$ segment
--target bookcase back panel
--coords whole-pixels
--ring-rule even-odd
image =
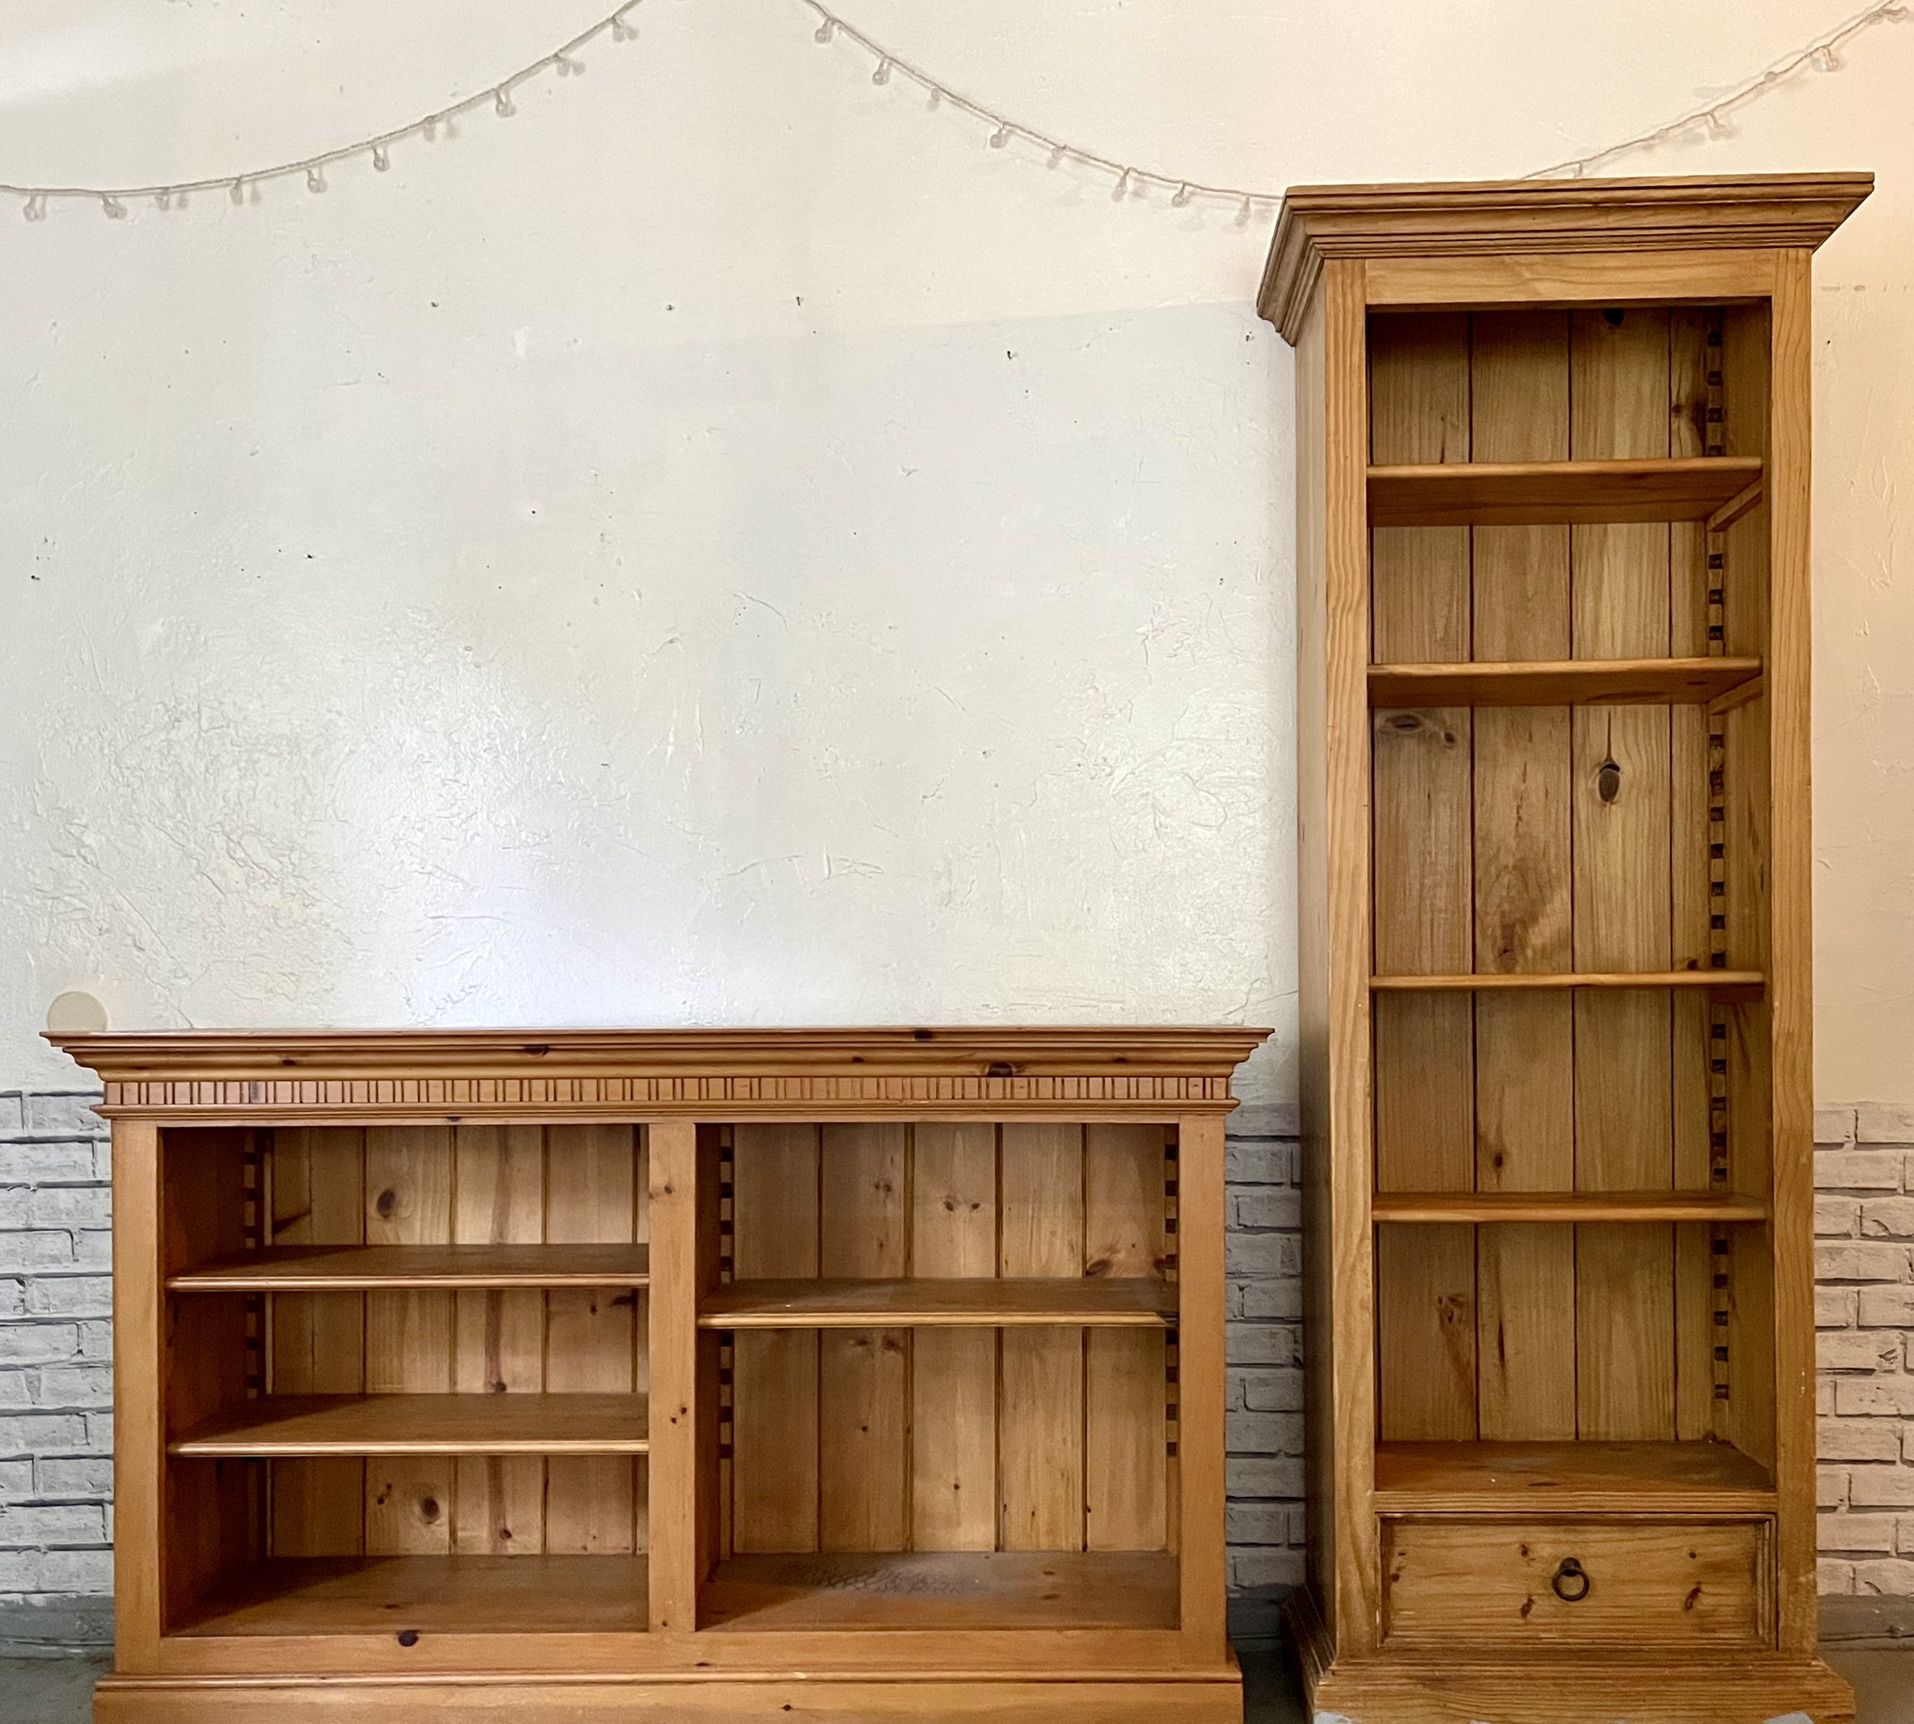
[[[1151,1551],[1168,1549],[1174,1474],[1170,1451],[1171,1339],[1161,1328],[1033,1327],[825,1328],[737,1332],[731,1339],[730,1456],[719,1481],[727,1550],[743,1553],[902,1551]],[[1161,1125],[919,1123],[733,1126],[730,1147],[730,1279],[1141,1278],[1173,1274],[1174,1147]]]
[[[1758,695],[1720,714],[1701,703],[1376,709],[1372,715],[1373,970],[1381,976],[1757,969],[1765,964],[1766,701]],[[1765,1191],[1767,1089],[1762,1014],[1689,990],[1378,993],[1372,1012],[1376,1186],[1383,1191]],[[1719,1254],[1705,1227],[1427,1226],[1381,1228],[1377,1239],[1378,1381],[1384,1440],[1702,1437],[1727,1423],[1714,1382]],[[1760,308],[1640,307],[1377,314],[1369,319],[1370,462],[1397,465],[1756,455],[1766,453],[1766,311]],[[1372,528],[1371,661],[1382,664],[1690,658],[1766,652],[1765,506],[1719,533],[1698,521]],[[1750,1414],[1769,1351],[1749,1329],[1736,1349],[1750,1355]],[[1766,1318],[1758,1287],[1749,1285],[1741,1325]],[[1757,1252],[1744,1252],[1743,1275],[1765,1280]]]
[[[644,1130],[628,1125],[542,1125],[283,1128],[269,1135],[262,1160],[274,1245],[625,1243],[649,1238]],[[643,1392],[646,1388],[646,1292],[629,1288],[556,1288],[548,1290],[391,1290],[267,1295],[266,1388],[274,1394]],[[644,1460],[620,1456],[409,1456],[275,1460],[270,1463],[270,1552],[277,1556],[484,1554],[627,1555],[647,1548]]]

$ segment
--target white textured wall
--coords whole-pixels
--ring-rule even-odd
[[[31,1034],[59,990],[98,992],[119,1024],[1248,1019],[1290,1025],[1290,363],[1250,307],[1270,218],[1112,203],[1106,186],[1045,172],[811,38],[798,0],[646,0],[642,41],[520,95],[521,115],[334,174],[324,197],[275,186],[258,205],[0,222],[0,1084],[73,1082]],[[1029,122],[1171,171],[1257,182],[1514,173],[1661,119],[1836,20],[1809,0],[1548,13],[1507,0],[1456,7],[1220,3],[843,0],[870,31]],[[1857,43],[1849,70],[1763,103],[1729,139],[1639,158],[1635,172],[1871,165],[1883,190],[1822,256],[1818,652],[1820,1091],[1831,1098],[1912,1098],[1914,518],[1902,500],[1914,468],[1914,25]],[[15,0],[0,16],[0,179],[188,176],[305,152],[483,85],[607,3],[421,0],[401,8],[357,0]],[[1251,1083],[1267,1099],[1287,1094],[1286,1035]]]

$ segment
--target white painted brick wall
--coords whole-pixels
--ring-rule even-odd
[[[1818,1109],[1816,1123],[1817,1386],[1820,1583],[1822,1593],[1914,1596],[1914,1377],[1909,1346],[1914,1316],[1914,1109],[1867,1106]]]
[[[110,1593],[110,1205],[106,1128],[90,1111],[91,1095],[74,1092],[51,1095],[0,1093],[0,1607],[51,1604]],[[1230,1117],[1228,1145],[1229,1277],[1228,1537],[1237,1615],[1246,1629],[1272,1626],[1263,1605],[1301,1579],[1303,1534],[1300,1237],[1294,1114],[1288,1109],[1243,1109]]]
[[[110,1195],[106,1131],[85,1092],[25,1095],[0,1092],[0,1605],[38,1605],[103,1594],[111,1586],[110,1394]]]

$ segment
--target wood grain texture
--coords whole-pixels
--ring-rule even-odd
[[[1705,1515],[1769,1513],[1776,1501],[1768,1469],[1725,1444],[1710,1442],[1607,1443],[1590,1441],[1501,1442],[1384,1444],[1377,1451],[1377,1502],[1387,1513],[1519,1514],[1561,1516],[1645,1511]]]
[[[909,1537],[908,1334],[899,1327],[846,1328],[831,1325],[818,1335],[819,1550],[856,1552],[905,1549]],[[822,1128],[819,1271],[822,1277],[887,1279],[905,1274],[909,1261],[909,1202],[906,1129],[901,1125],[832,1125]]]
[[[704,1191],[697,1126],[673,1120],[649,1127],[646,1140],[648,1233],[663,1270],[651,1298],[645,1341],[650,1370],[649,1537],[650,1551],[648,1628],[658,1633],[689,1632],[698,1626],[698,1590],[706,1574],[710,1540],[706,1527],[716,1505],[704,1499],[716,1489],[707,1458],[716,1456],[719,1434],[709,1419],[710,1402],[699,1392],[700,1338],[696,1328],[696,1307],[716,1266],[703,1249],[701,1234],[707,1212],[714,1224],[718,1213],[716,1190]]]
[[[458,1127],[454,1137],[453,1245],[449,1247],[383,1247],[390,1251],[544,1250],[544,1133],[539,1127]],[[453,1389],[462,1394],[539,1393],[544,1387],[545,1309],[540,1291],[467,1288],[454,1293],[455,1358]],[[546,1470],[542,1457],[473,1456],[455,1462],[452,1531],[454,1548],[462,1553],[535,1554],[543,1550]]]
[[[732,1483],[732,1546],[739,1553],[814,1551],[819,1548],[818,1335],[810,1331],[740,1334],[735,1338]],[[737,1127],[734,1154],[734,1269],[742,1280],[816,1276],[819,1269],[819,1128],[815,1125]]]
[[[1475,970],[1487,974],[1560,972],[1571,968],[1570,714],[1564,705],[1537,705],[1476,712],[1472,812]],[[1574,1339],[1572,1235],[1560,1226],[1516,1224],[1477,1235],[1478,1420],[1484,1438],[1560,1438],[1574,1435]],[[1485,991],[1475,1001],[1475,1171],[1478,1190],[1491,1199],[1573,1188],[1574,1170],[1572,1003],[1566,994]],[[1481,459],[1557,461],[1569,450],[1569,327],[1566,315],[1499,316],[1491,311],[1472,318],[1471,407],[1474,445]],[[1474,647],[1482,657],[1566,661],[1572,645],[1568,528],[1554,523],[1537,526],[1480,526],[1473,533]],[[1561,702],[1607,672],[1584,663],[1538,692]]]
[[[1006,1551],[1076,1551],[1084,1542],[1083,1341],[1080,1332],[1019,1329],[1002,1334],[999,1427],[999,1547]],[[1079,1278],[1084,1264],[1083,1128],[1069,1125],[1006,1125],[1001,1132],[999,1269],[1005,1277]]]
[[[453,1132],[445,1127],[412,1126],[368,1130],[365,1149],[365,1236],[368,1244],[448,1244],[452,1238]],[[404,1405],[383,1397],[437,1397],[454,1389],[454,1297],[441,1289],[372,1292],[365,1297],[365,1389],[377,1407]],[[368,1555],[443,1554],[451,1550],[456,1470],[444,1451],[376,1450],[379,1458],[367,1464],[365,1548]]]
[[[1556,707],[1573,704],[1706,704],[1760,677],[1759,658],[1693,657],[1575,660],[1547,656],[1566,649],[1566,627],[1560,647],[1550,640],[1521,662],[1475,662],[1465,666],[1438,664],[1376,664],[1367,674],[1371,706],[1392,709],[1453,705],[1484,707]],[[1538,613],[1528,608],[1539,597],[1520,576],[1527,571],[1538,577],[1552,562],[1563,575],[1561,615],[1566,624],[1566,539],[1558,530],[1482,528],[1475,533],[1475,613],[1478,635],[1485,627],[1484,608],[1508,604],[1517,612],[1499,631],[1503,638],[1521,640],[1524,622],[1553,635],[1547,608]],[[1515,543],[1502,550],[1503,534],[1519,535]],[[1478,638],[1477,652],[1509,650],[1489,647]],[[1483,714],[1476,718],[1479,757]]]
[[[1785,1508],[1776,1536],[1782,1647],[1798,1652],[1811,1650],[1815,1640],[1814,1519],[1812,1172],[1812,871],[1810,768],[1810,596],[1811,282],[1807,252],[1784,254],[1772,310],[1769,434],[1774,480],[1768,505],[1770,674],[1768,696],[1769,838],[1768,961],[1775,976],[1768,1007],[1766,1076],[1773,1101],[1767,1150],[1774,1208],[1771,1311],[1772,1376],[1764,1395],[1759,1332],[1743,1336],[1756,1419],[1767,1403],[1772,1409],[1775,1469]],[[1750,1059],[1743,1082],[1759,1083],[1763,1066]]]
[[[1440,527],[1574,523],[1653,523],[1706,518],[1759,482],[1762,469],[1758,458],[1685,459],[1666,456],[1594,459],[1579,455],[1567,460],[1528,462],[1477,461],[1447,465],[1377,462],[1369,468],[1368,489],[1371,525],[1379,527]],[[1643,309],[1629,315],[1639,320],[1660,321],[1665,337],[1666,313]]]
[[[632,1394],[557,1394],[469,1395],[408,1390],[364,1395],[271,1396],[243,1402],[172,1437],[169,1453],[200,1458],[282,1455],[371,1455],[421,1458],[415,1474],[402,1467],[384,1468],[395,1476],[450,1476],[444,1457],[475,1454],[542,1454],[584,1456],[628,1456],[646,1451],[644,1400]],[[429,1511],[418,1518],[429,1529],[440,1516]],[[368,1550],[368,1555],[407,1554]]]
[[[1574,954],[1577,969],[1663,971],[1672,967],[1669,714],[1654,708],[1577,709],[1573,714]],[[1666,1227],[1579,1229],[1576,1242],[1578,1429],[1594,1439],[1674,1437],[1673,1235]],[[1589,1191],[1672,1187],[1672,1015],[1668,994],[1585,991],[1575,1001],[1576,1186]],[[1571,449],[1578,457],[1665,457],[1669,444],[1669,325],[1666,311],[1638,310],[1614,316],[1584,310],[1571,317]],[[1573,531],[1573,645],[1577,656],[1666,653],[1670,637],[1670,535],[1665,525],[1583,525]]]
[[[645,1234],[641,1219],[648,1177],[637,1135],[631,1125],[555,1125],[546,1132],[545,1226],[547,1243],[634,1244]],[[553,1289],[546,1294],[545,1381],[551,1393],[636,1397],[641,1385],[636,1362],[646,1326],[642,1293],[631,1288]],[[545,1548],[551,1554],[630,1554],[642,1547],[643,1470],[623,1456],[600,1455],[580,1458],[551,1457],[546,1467]]]
[[[701,1327],[727,1330],[905,1328],[1116,1328],[1162,1330],[1174,1319],[1174,1294],[1163,1280],[1138,1275],[1115,1280],[991,1277],[955,1279],[916,1277],[895,1280],[819,1278],[737,1281],[707,1296],[697,1317]],[[993,1253],[995,1246],[995,1207],[987,1217]]]
[[[1386,1646],[1449,1652],[1459,1647],[1496,1647],[1517,1655],[1565,1647],[1609,1646],[1630,1651],[1660,1644],[1706,1649],[1765,1647],[1772,1636],[1768,1523],[1763,1520],[1670,1524],[1639,1520],[1532,1522],[1392,1519],[1385,1528],[1386,1599],[1383,1641]],[[1565,1583],[1570,1598],[1559,1596],[1554,1581],[1571,1563],[1578,1573]]]
[[[1165,1548],[1167,1537],[1166,1341],[1160,1326],[1098,1324],[1084,1335],[1085,1548],[1092,1551],[1153,1551]],[[1161,1279],[1166,1259],[1163,1130],[1146,1126],[1087,1127],[1084,1156],[1084,1279],[1078,1285],[1113,1303],[1154,1289],[1170,1304],[1174,1295]]]
[[[275,1249],[297,1252],[316,1246],[360,1250],[365,1236],[363,1130],[347,1128],[285,1128],[274,1133],[268,1166],[271,1210],[270,1238]],[[270,1334],[268,1387],[278,1394],[354,1394],[364,1391],[365,1299],[348,1293],[319,1298],[309,1294],[275,1293],[268,1303]],[[365,1467],[355,1458],[275,1461],[270,1468],[270,1537],[273,1554],[286,1557],[352,1556],[365,1546]]]
[[[997,1536],[997,1336],[991,1329],[920,1329],[912,1335],[911,1412],[911,1543],[918,1550],[993,1551]],[[981,1296],[1002,1284],[987,1280],[997,1272],[997,1128],[993,1125],[923,1123],[912,1129],[911,1252],[921,1317],[925,1280],[945,1277]],[[1043,1282],[1046,1291],[1068,1284]]]
[[[200,1293],[270,1292],[279,1293],[348,1293],[370,1289],[541,1290],[551,1287],[643,1287],[649,1278],[648,1255],[644,1247],[481,1243],[468,1240],[443,1246],[280,1245],[190,1267],[168,1277],[168,1291]],[[459,1205],[461,1230],[489,1231],[507,1223],[492,1220],[489,1205],[497,1200],[496,1176],[486,1170],[478,1173],[476,1197],[465,1144],[491,1133],[527,1148],[514,1152],[542,1164],[542,1134],[534,1127],[474,1127],[461,1134]],[[542,1202],[528,1205],[542,1224]],[[502,1189],[523,1191],[522,1183]]]
[[[1375,714],[1373,738],[1374,966],[1383,973],[1464,972],[1472,966],[1469,782],[1473,715],[1463,707]],[[1475,1272],[1473,1239],[1465,1229],[1387,1233],[1377,1240],[1379,1386],[1383,1437],[1460,1438],[1475,1435]],[[1474,1183],[1472,1008],[1468,999],[1419,993],[1378,1001],[1375,1014],[1374,1127],[1377,1189],[1471,1189]],[[1469,355],[1467,318],[1447,315],[1391,318],[1370,331],[1370,460],[1463,463],[1469,456]],[[1377,661],[1466,661],[1471,655],[1469,534],[1465,531],[1377,528],[1371,533],[1372,649]]]

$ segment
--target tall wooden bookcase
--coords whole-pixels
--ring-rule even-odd
[[[1242,1690],[1225,1629],[1223,1139],[1232,1072],[1262,1031],[1052,1029],[96,1035],[52,1038],[101,1075],[113,1134],[117,1550],[115,1667],[95,1694],[98,1724],[609,1724],[613,1722],[1239,1724]]]
[[[1812,1365],[1808,555],[1810,255],[1869,191],[1867,175],[1298,188],[1282,209],[1260,306],[1297,350],[1303,1090],[1311,1484],[1309,1582],[1290,1612],[1315,1710],[1355,1720],[1686,1720],[1742,1724],[1800,1710],[1823,1724],[1851,1717],[1851,1696],[1816,1656]]]

